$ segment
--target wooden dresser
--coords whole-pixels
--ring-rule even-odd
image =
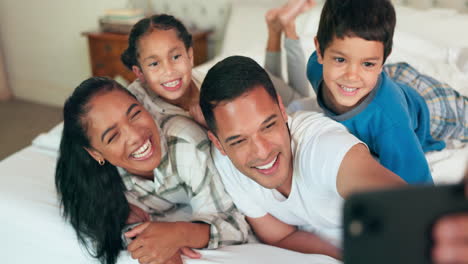
[[[88,38],[90,60],[93,76],[105,76],[113,78],[120,76],[130,83],[136,78],[132,71],[127,69],[120,60],[121,53],[128,47],[128,35],[123,34],[104,32],[86,32],[82,34]],[[205,62],[207,60],[208,50],[208,37],[211,31],[204,31],[194,30],[189,32],[192,33],[194,53],[194,62],[195,66]]]

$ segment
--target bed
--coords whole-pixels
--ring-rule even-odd
[[[51,130],[37,136],[29,146],[8,157],[0,162],[0,202],[2,237],[0,248],[3,263],[38,263],[59,264],[98,263],[78,244],[73,228],[60,217],[54,182],[55,163],[61,130],[61,123]],[[468,16],[460,14],[453,9],[437,8],[423,10],[397,5],[398,24],[395,39],[395,49],[388,61],[406,61],[414,65],[420,70],[447,82],[464,94],[468,94],[468,34],[459,34],[459,30],[468,28]],[[277,4],[270,1],[237,1],[232,3],[228,23],[225,30],[223,45],[218,56],[196,69],[205,72],[215,63],[226,56],[237,54],[249,56],[263,64],[266,31],[263,15],[269,7]],[[283,263],[287,261],[294,263],[338,263],[329,257],[317,255],[307,255],[259,244],[226,247],[218,250],[200,250],[204,258],[197,260],[184,259],[184,263]],[[435,182],[439,184],[457,182],[462,176],[468,157],[468,147],[458,142],[451,142],[446,150],[427,154]],[[299,17],[297,24],[306,57],[313,51],[312,39],[316,29],[320,11],[318,7]],[[117,264],[135,263],[126,252],[122,252]],[[249,30],[244,30],[247,25]]]

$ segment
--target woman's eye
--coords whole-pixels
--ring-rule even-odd
[[[112,135],[109,139],[107,143],[109,144],[113,142],[116,138],[118,134],[119,133],[116,133]]]

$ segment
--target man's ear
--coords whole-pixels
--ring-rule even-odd
[[[191,66],[194,67],[194,54],[193,49],[191,46],[188,50],[188,56],[191,61]]]
[[[93,148],[88,148],[84,147],[84,148],[92,158],[96,160],[98,163],[103,161],[105,160],[101,153],[96,150],[92,149]]]
[[[314,42],[316,50],[317,55],[317,59],[320,64],[323,64],[323,57],[320,50],[320,45],[318,41],[317,37],[314,37]]]
[[[283,118],[287,123],[288,117],[288,116],[283,103],[282,100],[281,96],[278,94],[277,93],[278,104]]]
[[[141,69],[139,66],[133,65],[132,68],[133,73],[135,74],[141,83],[145,83],[145,78]]]
[[[208,137],[214,145],[221,153],[222,155],[226,155],[226,154],[219,140],[216,136],[215,134],[210,131],[207,132]]]

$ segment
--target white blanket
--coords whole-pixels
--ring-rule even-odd
[[[74,230],[60,215],[54,183],[55,157],[46,154],[35,146],[29,146],[0,162],[0,195],[1,229],[0,233],[3,238],[0,242],[1,262],[6,264],[25,263],[69,264],[97,263],[78,243]],[[319,255],[308,255],[260,244],[249,244],[237,246],[231,246],[216,250],[200,250],[203,257],[199,259],[184,259],[184,263],[203,264],[228,263],[284,263],[288,261],[295,263],[339,263],[331,258]],[[123,250],[117,264],[136,264],[139,262],[130,258],[127,252]]]

